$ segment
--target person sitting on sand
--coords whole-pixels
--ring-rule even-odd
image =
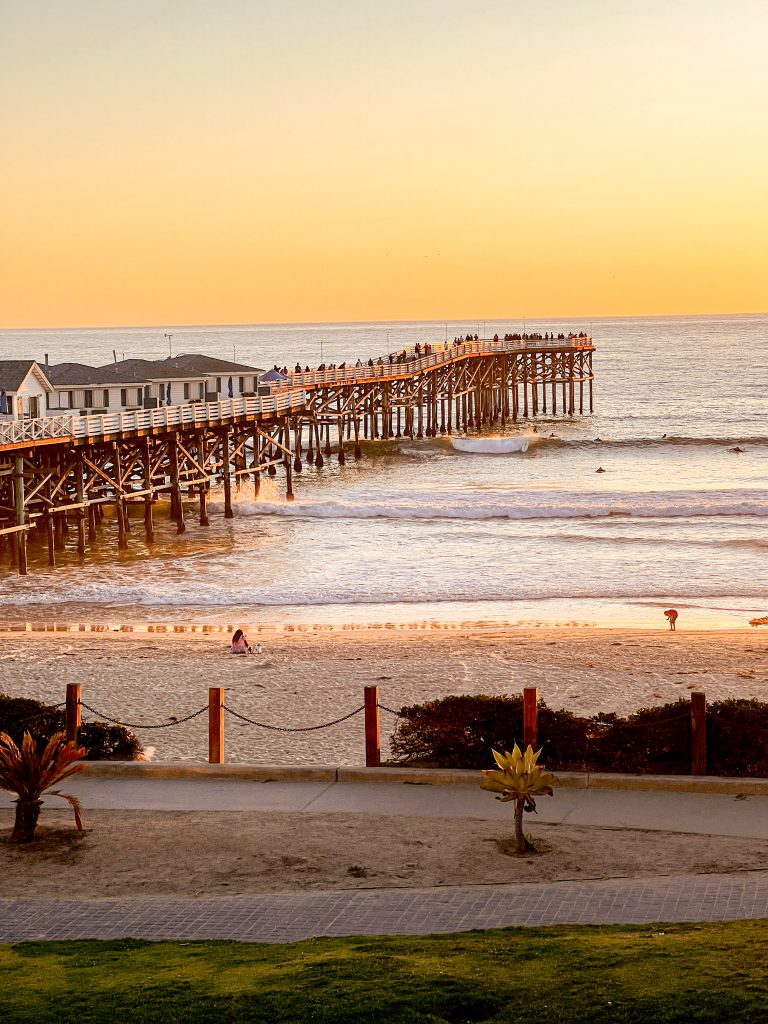
[[[248,642],[246,637],[242,629],[237,629],[232,637],[231,646],[231,653],[239,654],[252,653],[252,649]]]
[[[670,626],[670,630],[675,631],[676,629],[676,621],[678,617],[678,612],[674,609],[664,610],[664,614],[668,620]]]

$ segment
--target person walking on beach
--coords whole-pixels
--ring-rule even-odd
[[[678,612],[674,609],[664,610],[664,614],[668,620],[670,626],[670,630],[675,631],[676,629],[676,621],[678,617]]]

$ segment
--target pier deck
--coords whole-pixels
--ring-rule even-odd
[[[127,548],[130,529],[128,503],[143,502],[145,536],[149,543],[154,538],[153,504],[161,494],[169,493],[171,516],[180,534],[187,528],[182,496],[197,496],[200,526],[208,526],[207,495],[213,483],[223,486],[225,518],[233,518],[232,486],[251,476],[258,495],[262,472],[273,476],[283,468],[286,499],[293,500],[293,477],[306,463],[321,467],[335,449],[340,465],[346,461],[348,447],[359,459],[362,440],[432,437],[550,413],[571,416],[593,410],[592,339],[583,336],[564,339],[482,340],[434,346],[425,354],[408,353],[363,365],[292,373],[263,396],[90,416],[56,416],[0,423],[0,557],[8,547],[12,564],[22,576],[28,570],[27,543],[30,533],[46,544],[48,565],[53,566],[72,524],[77,532],[77,554],[85,556],[88,542],[95,540],[105,504],[114,504],[119,548]]]

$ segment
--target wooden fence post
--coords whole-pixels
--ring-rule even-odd
[[[365,743],[366,767],[379,767],[381,762],[380,737],[379,691],[377,686],[365,686],[364,691]]]
[[[66,738],[68,742],[77,744],[78,734],[78,730],[81,724],[82,719],[81,696],[81,684],[67,684],[66,689]]]
[[[692,692],[690,697],[691,709],[691,775],[707,775],[707,726],[706,697],[703,692]]]
[[[529,745],[535,750],[537,749],[538,737],[538,688],[534,687],[526,687],[523,691],[523,745],[525,750]]]
[[[209,764],[224,764],[224,713],[223,708],[225,696],[225,688],[209,688]]]

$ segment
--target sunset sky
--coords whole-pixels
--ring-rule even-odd
[[[378,4],[357,0],[0,0],[0,327],[301,321],[765,311],[768,305],[768,2],[755,0],[394,0]]]

